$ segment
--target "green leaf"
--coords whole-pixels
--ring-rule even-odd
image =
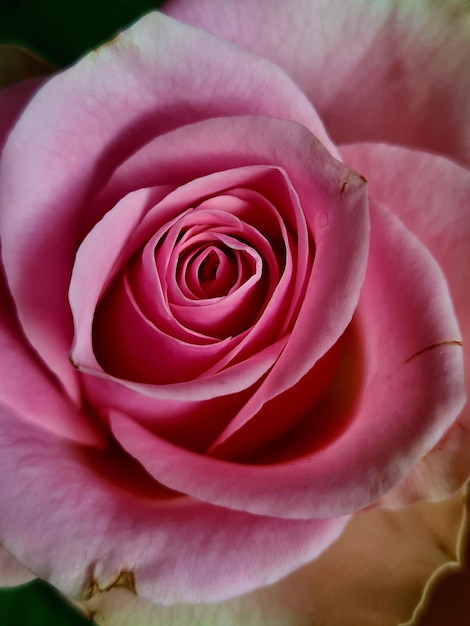
[[[0,43],[16,43],[29,48],[56,65],[65,66],[70,64],[87,51],[111,39],[118,31],[122,30],[141,16],[163,4],[163,0],[69,0],[65,1],[57,0],[0,0]]]
[[[48,584],[39,580],[35,580],[30,583],[16,587],[0,589],[0,624],[7,626],[94,626],[94,622],[86,618],[56,590]]]

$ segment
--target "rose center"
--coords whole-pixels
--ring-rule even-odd
[[[204,286],[211,283],[216,279],[218,270],[220,263],[218,256],[212,249],[206,256],[206,257],[202,262],[199,268],[198,272],[198,276],[201,283]]]
[[[223,249],[215,243],[206,247],[202,245],[193,250],[183,259],[184,273],[184,280],[188,288],[196,298],[215,298],[227,295],[236,284],[239,271],[238,264],[233,251],[228,248]]]

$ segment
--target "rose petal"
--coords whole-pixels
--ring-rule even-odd
[[[253,388],[249,386],[242,391],[196,402],[186,399],[181,386],[180,400],[148,396],[142,397],[141,391],[132,389],[110,379],[98,379],[94,376],[83,375],[84,392],[98,412],[104,417],[107,409],[116,408],[130,415],[141,424],[168,440],[191,450],[205,452],[214,440],[253,392]]]
[[[69,388],[75,398],[78,394],[68,362],[68,351],[73,337],[66,297],[74,255],[82,234],[88,200],[103,183],[117,162],[154,136],[182,124],[222,115],[263,114],[297,121],[308,127],[336,154],[314,110],[303,95],[283,72],[267,61],[219,39],[181,24],[158,13],[150,13],[109,44],[91,53],[67,71],[52,78],[30,103],[16,126],[3,154],[0,176],[0,210],[5,268],[21,321],[29,340]]]
[[[385,0],[374,3],[359,0],[346,4],[341,0],[207,0],[169,0],[163,8],[166,14],[218,35],[267,57],[286,70],[313,102],[337,143],[359,141],[384,141],[439,152],[470,164],[470,124],[468,103],[470,99],[470,66],[469,6],[465,0],[438,2],[431,0]]]
[[[29,582],[36,577],[6,550],[0,546],[0,587],[10,587],[20,585]]]
[[[0,45],[0,152],[10,130],[24,107],[39,87],[44,81],[42,77],[52,72],[53,67],[32,53],[18,46]]]
[[[455,559],[457,537],[462,518],[462,495],[458,494],[450,500],[437,504],[422,503],[406,509],[392,512],[376,509],[356,515],[336,542],[315,561],[272,585],[223,603],[190,605],[182,604],[166,607],[149,603],[126,590],[116,588],[100,593],[81,605],[81,609],[100,626],[191,626],[195,624],[208,626],[309,626],[315,623],[331,626],[395,626],[410,616],[429,577],[437,571],[441,571],[449,561]],[[447,606],[446,618],[455,613]]]
[[[52,434],[85,444],[102,446],[106,439],[101,431],[80,408],[71,402],[60,385],[44,367],[25,339],[18,324],[10,295],[1,274],[0,275],[0,392],[1,403],[20,415],[27,421],[32,423]]]
[[[386,204],[427,247],[441,266],[447,280],[461,330],[465,347],[470,341],[470,310],[468,304],[468,269],[470,262],[470,214],[468,210],[468,200],[470,196],[470,172],[443,158],[387,145],[358,144],[341,148],[344,158],[368,178],[371,195]],[[460,487],[470,473],[470,409],[467,405],[456,422],[434,449],[421,460],[411,474],[395,489],[384,498],[384,504],[395,506],[421,499],[438,499],[446,497]],[[470,389],[470,350],[464,349],[467,390]]]
[[[42,79],[30,79],[4,89],[0,89],[0,151],[1,151],[9,133],[12,129],[22,110],[42,83]]]
[[[133,582],[139,595],[153,601],[168,604],[179,602],[216,602],[275,581],[315,557],[339,536],[348,517],[325,520],[293,521],[262,517],[212,506],[162,489],[119,451],[92,452],[87,448],[70,444],[42,432],[1,407],[0,474],[2,478],[2,515],[0,519],[0,535],[3,545],[33,572],[74,598],[84,598],[98,588],[105,588],[124,575]]]

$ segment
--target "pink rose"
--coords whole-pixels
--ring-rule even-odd
[[[316,9],[317,2],[262,2],[173,0],[166,10],[175,17],[236,42],[227,41],[154,12],[123,34],[40,86],[33,80],[0,92],[0,133],[5,137],[0,169],[0,221],[3,269],[1,326],[0,542],[34,573],[76,599],[125,580],[140,596],[159,603],[216,602],[271,583],[315,558],[337,539],[353,512],[378,504],[393,506],[424,499],[442,499],[458,488],[469,472],[462,339],[469,331],[465,276],[469,253],[468,178],[462,103],[469,86],[440,46],[428,73],[421,70],[428,43],[415,38],[412,23],[396,35],[389,9],[351,5],[354,33],[344,27],[341,2]]]

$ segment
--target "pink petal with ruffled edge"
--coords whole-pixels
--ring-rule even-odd
[[[463,338],[467,391],[470,390],[470,351],[468,345],[470,341],[469,276],[470,258],[470,214],[468,209],[470,194],[470,172],[443,158],[387,145],[375,144],[360,144],[342,147],[342,154],[347,162],[368,177],[371,195],[387,205],[431,252],[441,267],[447,280]],[[455,491],[467,478],[470,471],[470,409],[468,403],[459,418],[434,449],[425,456],[402,483],[383,499],[383,504],[391,506],[400,505],[420,499],[440,499]]]
[[[139,596],[161,603],[219,601],[273,582],[314,558],[337,538],[349,518],[300,521],[272,519],[217,507],[159,490],[140,469],[130,465],[122,455],[114,457],[108,452],[91,455],[86,449],[54,439],[2,408],[2,429],[0,433],[0,448],[9,452],[0,456],[0,474],[2,478],[2,515],[0,519],[0,536],[5,547],[36,574],[75,598],[84,598],[94,582],[103,589],[125,571],[131,572]]]
[[[164,12],[187,23],[218,35],[267,57],[286,70],[312,101],[337,143],[360,141],[386,141],[441,153],[470,164],[470,121],[468,104],[470,100],[470,51],[469,8],[466,0],[439,2],[432,0],[383,0],[377,3],[358,0],[346,4],[342,0],[199,0],[169,0],[163,7]]]
[[[358,326],[364,357],[360,392],[353,407],[349,424],[326,446],[315,451],[315,433],[311,446],[300,457],[277,463],[275,454],[265,465],[239,464],[210,458],[184,450],[158,438],[123,414],[110,412],[111,428],[123,447],[138,460],[157,480],[171,488],[212,503],[252,512],[290,518],[322,517],[348,513],[371,504],[398,483],[421,457],[432,448],[455,419],[465,401],[460,335],[445,281],[435,261],[411,234],[383,207],[373,205],[369,265],[354,323]],[[313,426],[320,416],[313,412],[309,420]],[[298,432],[301,442],[305,437],[305,429]]]
[[[76,395],[75,374],[69,367],[68,352],[73,337],[66,296],[75,252],[79,244],[86,215],[84,207],[118,162],[152,137],[177,126],[210,117],[260,113],[278,118],[293,119],[307,126],[336,154],[314,110],[303,95],[283,72],[267,61],[237,47],[157,13],[146,16],[112,42],[89,54],[73,67],[51,79],[30,102],[5,147],[0,174],[1,231],[4,237],[4,263],[21,322],[31,343],[70,389]]]

